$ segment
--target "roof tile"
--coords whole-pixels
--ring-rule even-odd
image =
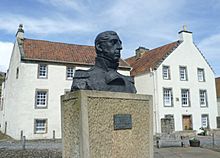
[[[180,44],[180,41],[177,41],[172,43],[156,48],[146,52],[139,58],[137,58],[134,56],[127,59],[126,60],[130,65],[132,68],[131,72],[131,76],[135,76],[139,74],[141,74],[145,72],[149,72],[150,70],[150,68],[155,69],[160,65],[161,61],[162,61]]]
[[[29,39],[25,38],[23,43],[24,55],[23,59],[36,60],[49,61],[64,62],[77,63],[79,64],[94,65],[95,61],[96,54],[94,46],[78,45],[74,44],[70,44],[55,42],[46,41],[42,40],[37,40]],[[120,60],[120,67],[129,67],[129,66],[124,60]]]

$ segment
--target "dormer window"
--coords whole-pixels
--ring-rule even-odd
[[[38,67],[38,78],[47,78],[48,68],[47,70],[47,65],[43,64],[40,64]]]

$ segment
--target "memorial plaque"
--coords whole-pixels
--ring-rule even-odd
[[[118,114],[114,115],[114,130],[121,130],[128,129],[132,129],[132,121],[131,114]]]

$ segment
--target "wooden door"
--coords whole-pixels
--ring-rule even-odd
[[[191,115],[183,115],[183,130],[192,130],[192,119]]]

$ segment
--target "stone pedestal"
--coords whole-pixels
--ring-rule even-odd
[[[63,158],[153,158],[153,126],[152,122],[153,118],[152,111],[152,96],[123,93],[119,93],[95,91],[82,90],[70,93],[61,97],[62,138],[63,142]],[[130,115],[130,120],[126,118]],[[122,116],[121,118],[117,116]]]

